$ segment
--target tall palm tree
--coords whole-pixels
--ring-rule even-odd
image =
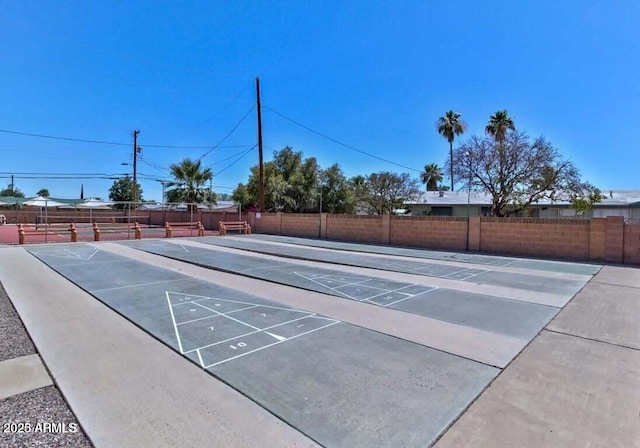
[[[515,126],[512,118],[508,114],[507,110],[503,110],[496,112],[490,116],[490,120],[485,128],[485,132],[496,139],[499,144],[503,144],[507,131],[510,130],[515,131]]]
[[[421,174],[421,179],[422,183],[426,185],[426,191],[438,191],[438,183],[442,181],[443,177],[440,169],[437,164],[429,164],[424,166],[424,170]]]
[[[171,164],[169,167],[174,180],[167,186],[174,187],[166,192],[168,202],[185,202],[189,204],[189,208],[193,209],[196,203],[201,203],[206,201],[215,203],[215,196],[210,189],[204,187],[207,181],[212,180],[213,174],[210,168],[202,169],[200,160],[194,161],[188,158],[184,158],[179,164]]]
[[[466,123],[460,119],[461,115],[451,110],[446,112],[444,116],[440,117],[436,123],[437,132],[445,138],[447,139],[450,145],[450,166],[451,192],[454,188],[453,167],[453,143],[456,135],[461,135],[466,129]]]

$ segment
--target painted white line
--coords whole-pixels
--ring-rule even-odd
[[[329,327],[341,322],[338,321],[333,323],[320,327],[298,335],[293,336],[285,341],[279,341],[250,351],[215,363],[205,366],[205,370],[206,369],[216,366],[229,361],[242,357],[265,349],[282,343],[320,330]]]
[[[182,243],[178,243],[180,247],[182,247],[185,252],[189,252],[189,251]]]
[[[278,335],[268,332],[265,331],[264,333],[278,340],[279,341],[283,341],[287,339],[288,338]]]
[[[202,368],[203,367],[204,369],[204,364],[201,354],[199,350],[196,350],[196,351],[198,358],[199,361]]]
[[[370,289],[373,289],[381,291],[389,291],[389,290],[384,288],[366,285],[363,285],[364,282],[375,280],[373,279],[367,279],[366,281],[351,283],[344,285],[338,286],[341,287],[359,286],[363,286]]]
[[[186,304],[195,303],[201,301],[210,299],[228,302],[253,306],[257,306],[262,307],[281,310],[303,312],[303,313],[314,314],[306,311],[290,308],[274,306],[241,301],[228,299],[224,299],[217,297],[210,297],[191,294],[187,294],[174,292],[170,291],[166,291],[167,293],[180,296],[191,297],[199,297],[199,299],[186,302],[181,302],[172,305],[177,306]],[[217,311],[215,311],[219,314],[225,314]]]
[[[183,325],[199,321],[212,318],[219,317],[218,313],[213,315],[211,315],[194,319],[182,322],[177,322],[177,326]]]
[[[328,286],[325,285],[313,279],[311,279],[297,272],[293,273],[299,276],[319,285],[325,288],[335,292],[343,296],[356,301],[362,301],[362,299],[359,299],[351,296],[341,291],[339,291],[335,288]]]
[[[369,300],[388,294],[396,292],[401,292],[401,290],[412,287],[417,286],[421,286],[423,285],[413,284],[409,284],[409,285],[399,288],[392,290],[388,290],[384,292],[367,298],[367,300]],[[416,294],[411,295],[414,296],[418,294]],[[405,294],[407,293],[402,293]]]
[[[401,299],[398,300],[384,305],[386,307],[390,307],[388,306],[394,305],[403,301],[414,298],[425,293],[426,293],[439,289],[438,287],[434,287],[431,289],[418,294],[416,294],[412,296]]]
[[[243,325],[247,326],[256,330],[263,330],[259,328],[247,323],[240,320],[227,315],[222,315],[222,313],[219,313],[214,310],[203,305],[199,303],[193,303],[196,305],[206,309],[217,313],[218,315],[223,317],[234,321]]]
[[[250,306],[243,308],[239,309],[230,311],[225,313],[222,313],[218,311],[212,311],[217,314],[207,316],[186,321],[177,323],[177,325],[182,325],[198,321],[215,317],[224,316],[228,314],[236,313],[242,311],[259,307],[259,305]],[[177,305],[181,305],[188,304],[197,305],[197,302],[184,302]]]
[[[98,248],[96,248],[94,252],[85,260],[89,260],[99,252],[100,252],[100,249]]]
[[[65,251],[71,254],[77,258],[83,258],[83,257],[74,252],[70,250],[65,248],[65,249],[62,250]]]
[[[175,318],[168,293],[166,293],[167,300],[169,307],[170,313],[176,336],[179,348],[181,354],[185,354],[184,353],[176,322]]]
[[[249,332],[238,336],[236,336],[220,341],[193,349],[190,350],[184,353],[187,354],[196,350],[200,350],[214,346],[233,340],[241,338],[268,330],[272,329],[288,324],[305,319],[314,317],[315,318],[320,318],[322,317],[308,316],[304,316],[302,317],[268,327],[262,330]],[[340,322],[333,319],[321,318],[325,320],[330,320],[334,322]]]
[[[462,273],[466,271],[472,270],[474,268],[464,268],[447,274],[442,276],[443,278],[447,278],[450,276]]]
[[[457,279],[460,280],[465,281],[469,279],[485,273],[489,272],[491,271],[486,270],[482,270],[482,271],[477,273],[471,274],[461,279]]]
[[[259,305],[251,305],[253,306],[249,306],[242,308],[238,309],[229,311],[224,313],[220,313],[218,310],[218,313],[223,316],[224,316],[246,310],[256,308],[261,306]]]
[[[190,278],[184,278],[180,279],[168,280],[153,282],[117,287],[108,288],[93,290],[88,291],[92,293],[109,291],[116,290],[132,288],[139,287],[149,286],[166,283],[183,281],[188,280],[193,280]]]

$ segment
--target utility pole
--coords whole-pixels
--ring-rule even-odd
[[[12,196],[16,196],[14,194],[14,175],[11,175],[11,181],[10,188]]]
[[[264,211],[265,202],[264,197],[264,181],[263,158],[262,124],[261,113],[260,90],[260,82],[258,76],[256,79],[257,116],[258,136],[259,164],[259,208],[260,212]]]
[[[137,154],[138,152],[137,137],[141,130],[134,130],[132,134],[133,136],[133,183],[132,187],[133,199],[133,209],[136,210],[137,200]]]

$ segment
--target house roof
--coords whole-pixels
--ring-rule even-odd
[[[478,192],[472,191],[468,197],[468,191],[447,191],[443,192],[433,191],[423,192],[415,202],[408,203],[408,205],[422,205],[443,206],[466,205],[468,200],[471,205],[490,206],[492,203],[491,196],[483,192]],[[601,202],[594,205],[596,207],[627,207],[640,205],[640,190],[602,190],[603,198]],[[566,200],[555,200],[545,199],[537,202],[536,205],[541,206],[567,206],[571,203]]]
[[[9,205],[13,205],[17,203],[17,204],[21,205],[30,200],[34,197],[25,197],[27,198],[4,196],[0,196],[0,201]],[[69,199],[49,197],[47,199],[53,202],[57,202],[65,204],[74,205],[72,204],[84,202],[84,199]]]

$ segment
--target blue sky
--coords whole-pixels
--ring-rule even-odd
[[[521,2],[433,1],[195,1],[130,1],[125,2],[49,1],[3,2],[0,6],[0,130],[130,144],[132,129],[140,129],[139,144],[143,149],[139,169],[145,199],[161,199],[159,179],[169,176],[165,167],[186,157],[197,158],[224,138],[255,103],[255,76],[261,79],[263,110],[265,157],[288,144],[306,156],[315,156],[323,167],[338,162],[348,176],[386,170],[400,172],[408,170],[364,156],[311,133],[276,115],[272,109],[328,136],[375,155],[420,170],[427,163],[443,164],[448,154],[448,143],[436,133],[434,122],[450,108],[461,113],[469,128],[463,139],[482,133],[490,114],[507,108],[517,127],[533,136],[543,135],[580,168],[585,179],[604,189],[640,189],[638,170],[640,155],[635,137],[640,121],[640,3],[629,0],[608,2],[583,0]],[[39,188],[48,188],[54,197],[78,197],[81,182],[86,195],[107,198],[112,179],[25,179],[24,172],[45,178],[45,173],[104,174],[117,176],[131,171],[132,147],[36,138],[0,131],[0,187],[9,184],[8,173],[16,173],[15,185],[31,197]],[[228,193],[240,182],[246,181],[251,166],[257,163],[257,150],[246,152],[257,142],[255,109],[220,146],[202,159],[205,166],[213,166],[215,191]]]

